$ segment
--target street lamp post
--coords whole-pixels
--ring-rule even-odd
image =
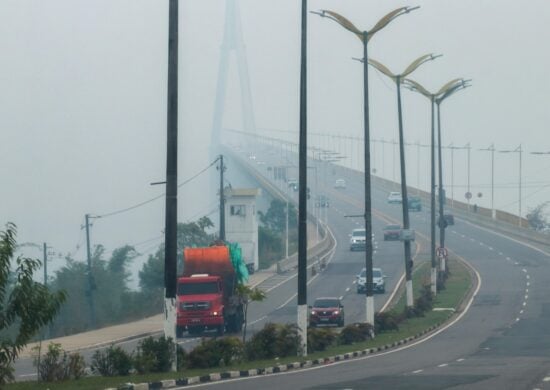
[[[445,248],[445,233],[446,221],[444,217],[444,206],[445,198],[443,185],[442,164],[442,154],[441,131],[441,121],[440,106],[442,102],[458,91],[466,88],[471,85],[467,83],[471,80],[461,80],[453,84],[434,100],[437,106],[438,128],[438,143],[439,175],[439,216],[440,238],[440,247]],[[441,265],[442,271],[445,272],[445,259],[443,256]],[[469,153],[470,149],[468,149]]]
[[[385,66],[379,62],[371,59],[369,63],[382,73],[390,78],[396,83],[397,91],[398,116],[399,134],[400,159],[401,177],[402,206],[403,216],[403,231],[409,231],[410,227],[406,178],[403,127],[401,100],[401,84],[404,79],[421,65],[438,57],[440,57],[432,54],[428,54],[420,57],[415,60],[400,74],[394,74]],[[406,277],[406,303],[407,307],[413,307],[413,302],[412,270],[411,241],[408,237],[404,237],[404,254]]]
[[[516,149],[510,150],[500,150],[497,152],[504,153],[518,153],[519,157],[519,184],[518,191],[519,189],[518,200],[518,226],[522,228],[522,155],[523,151],[522,149],[522,145],[520,144]]]
[[[398,17],[419,8],[420,7],[400,7],[387,14],[382,18],[369,30],[360,30],[352,23],[347,19],[336,12],[325,10],[315,13],[322,17],[326,17],[336,22],[341,26],[355,35],[361,40],[363,47],[363,97],[364,133],[364,213],[366,236],[365,264],[366,268],[366,322],[374,325],[374,298],[373,291],[372,230],[371,199],[371,181],[370,158],[370,132],[369,109],[368,72],[368,42],[375,34],[386,26],[393,20]]]

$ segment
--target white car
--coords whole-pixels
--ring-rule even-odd
[[[346,187],[346,181],[343,179],[338,179],[335,181],[334,188],[337,189],[345,189]]]
[[[402,202],[402,196],[400,192],[390,192],[390,193],[387,199],[388,203],[396,203],[401,204]]]
[[[381,268],[373,268],[373,292],[385,293],[385,281],[386,275],[384,275]],[[356,276],[357,282],[357,293],[364,293],[366,289],[366,270],[364,267],[359,275]]]
[[[366,231],[363,227],[359,229],[354,229],[351,234],[350,241],[350,251],[359,250],[365,250],[366,248]]]

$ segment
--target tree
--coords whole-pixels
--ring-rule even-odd
[[[0,340],[0,385],[13,380],[13,363],[22,349],[41,328],[51,322],[56,315],[65,299],[66,295],[63,291],[50,292],[46,286],[33,280],[33,275],[41,266],[41,261],[20,256],[15,259],[15,271],[11,275],[16,245],[16,225],[8,223],[5,231],[0,231],[0,332],[3,336]],[[14,333],[14,337],[5,337],[11,329]]]
[[[541,231],[545,229],[549,225],[545,214],[545,210],[549,202],[544,202],[529,211],[526,216],[530,226],[537,231]]]
[[[278,199],[275,199],[271,201],[269,209],[266,213],[258,212],[262,224],[269,229],[279,233],[283,232],[286,228],[286,202]],[[293,204],[289,203],[289,229],[297,229],[297,211]]]
[[[247,323],[247,314],[249,303],[253,301],[263,301],[266,297],[266,293],[258,288],[252,288],[246,285],[240,284],[236,287],[236,292],[240,297],[244,305],[244,315],[243,340],[244,344],[246,339]]]
[[[183,223],[179,223],[177,227],[177,245],[178,269],[181,271],[183,251],[184,247],[201,246],[208,246],[214,241],[215,237],[207,232],[208,229],[214,226],[212,222],[208,217],[204,216],[195,222]],[[150,255],[139,273],[139,284],[143,292],[156,293],[164,288],[164,242],[154,254]]]

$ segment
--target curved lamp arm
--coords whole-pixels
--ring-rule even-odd
[[[442,56],[442,55],[427,54],[418,58],[411,63],[404,71],[400,76],[404,78],[413,72],[420,66],[426,62],[430,61]]]
[[[323,10],[319,11],[313,11],[311,12],[322,17],[326,17],[336,22],[346,29],[354,34],[363,42],[364,38],[364,32],[355,26],[350,20],[339,14],[333,11],[327,10]],[[370,41],[371,37],[378,31],[382,29],[386,26],[393,20],[399,16],[403,15],[412,11],[420,8],[419,6],[411,7],[407,6],[398,8],[390,12],[383,17],[375,24],[371,30],[367,30],[367,42]]]
[[[388,68],[381,63],[373,59],[369,59],[368,62],[371,65],[379,71],[389,77],[395,81],[397,77],[397,75],[393,74]]]

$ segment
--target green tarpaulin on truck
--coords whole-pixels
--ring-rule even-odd
[[[240,245],[237,243],[226,243],[229,249],[231,261],[236,273],[237,277],[238,283],[244,284],[248,281],[249,277],[248,270],[244,261],[242,257],[242,251]]]

